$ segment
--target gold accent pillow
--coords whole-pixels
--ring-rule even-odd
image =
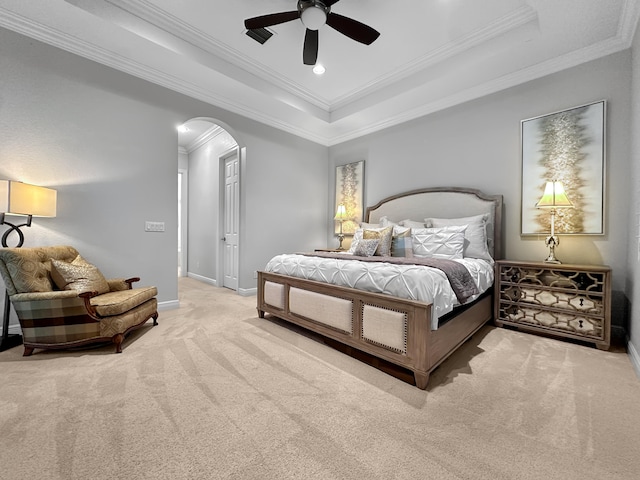
[[[363,230],[363,239],[378,239],[379,243],[375,253],[375,255],[382,256],[391,256],[391,249],[393,230],[393,226],[389,226],[385,228],[372,230],[366,229]]]
[[[97,267],[86,262],[79,256],[71,263],[61,261],[54,259],[51,260],[51,276],[57,287],[61,290],[75,290],[82,293],[90,291],[99,293],[100,294],[109,292],[110,290],[108,283]]]

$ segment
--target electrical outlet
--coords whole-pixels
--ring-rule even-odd
[[[145,224],[145,231],[148,232],[164,232],[165,230],[165,226],[164,222],[160,222],[146,221]]]
[[[257,271],[254,271],[253,276],[254,279],[257,279]]]

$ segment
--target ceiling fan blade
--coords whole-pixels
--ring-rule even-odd
[[[323,3],[328,7],[330,7],[339,1],[340,0],[322,0],[322,4]]]
[[[305,36],[303,52],[303,63],[306,65],[315,65],[317,60],[318,50],[319,37],[318,30],[313,30],[307,29]]]
[[[296,10],[297,11],[284,12],[260,16],[244,20],[245,27],[248,30],[262,28],[283,23],[297,19],[300,17],[300,12]]]
[[[328,14],[326,24],[343,34],[354,40],[364,44],[369,45],[375,41],[379,37],[380,33],[374,29],[362,23],[347,17],[332,12]]]

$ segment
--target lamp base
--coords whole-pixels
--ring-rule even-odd
[[[3,336],[0,342],[0,351],[4,351],[13,348],[22,344],[23,342],[22,336],[19,334],[8,334],[7,337]]]
[[[555,257],[555,246],[559,245],[559,240],[557,236],[553,235],[546,238],[545,243],[549,248],[549,253],[548,257],[544,261],[545,263],[560,264],[562,263]]]

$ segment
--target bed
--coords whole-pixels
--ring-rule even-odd
[[[440,293],[436,293],[432,301],[386,293],[366,290],[270,271],[258,271],[257,308],[259,317],[264,318],[267,313],[316,333],[333,341],[411,371],[418,389],[426,389],[432,371],[487,322],[492,319],[493,291],[492,284],[463,303],[437,308]],[[446,219],[457,219],[482,216],[486,235],[486,251],[489,255],[488,262],[492,273],[493,259],[502,259],[502,196],[485,194],[475,189],[449,187],[415,190],[386,198],[366,209],[364,225],[406,224],[409,219],[420,222],[429,219],[446,223]],[[340,254],[317,254],[293,257],[295,262],[301,262],[324,256],[327,262],[358,262],[358,260],[336,260]],[[420,267],[429,270],[438,270],[437,276],[444,276],[440,270]]]

